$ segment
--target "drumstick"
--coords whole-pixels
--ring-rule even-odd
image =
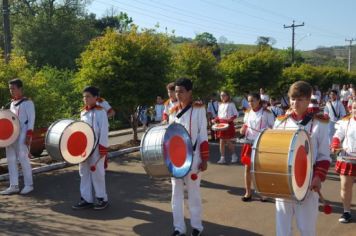
[[[251,128],[250,129],[259,133],[262,133],[262,131],[257,130],[249,126],[245,125],[247,128]]]
[[[319,198],[323,204],[323,211],[325,214],[329,214],[332,213],[332,209],[331,205],[328,204],[321,193],[319,189],[317,192],[319,196]]]

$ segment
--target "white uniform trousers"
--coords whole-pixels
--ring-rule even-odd
[[[98,162],[96,166],[96,170],[94,172],[90,170],[90,166],[95,165],[95,163],[100,157],[98,147],[91,156],[85,161],[79,164],[79,173],[81,178],[80,185],[80,189],[81,197],[86,201],[90,203],[94,203],[94,196],[97,198],[103,198],[105,202],[109,200],[106,192],[105,173],[104,162],[104,158],[102,158]]]
[[[316,227],[318,212],[318,201],[319,199],[318,194],[313,191],[309,191],[305,199],[302,203],[293,202],[289,200],[276,199],[276,232],[277,236],[292,236],[292,224],[293,216],[296,215],[297,227],[301,236],[316,236]]]
[[[328,132],[329,131],[328,135],[329,133],[329,144],[331,144],[334,133],[335,135],[336,130],[335,128],[336,122],[330,121],[328,126],[329,128]]]
[[[20,138],[14,143],[6,148],[6,154],[10,179],[10,185],[19,185],[19,174],[17,161],[19,161],[21,165],[22,171],[24,178],[24,185],[27,186],[33,185],[32,169],[31,166],[29,156],[29,147],[25,144],[25,140],[24,135],[20,135]]]
[[[191,179],[191,174],[196,172],[190,171],[188,175],[186,175],[183,179],[171,178],[172,186],[172,197],[171,201],[172,205],[174,230],[178,230],[182,233],[186,233],[186,227],[184,219],[184,182],[188,193],[188,204],[190,215],[190,220],[192,228],[198,229],[199,231],[203,231],[202,218],[202,206],[200,192],[200,187],[201,175],[202,174],[198,173],[198,177],[195,181]]]

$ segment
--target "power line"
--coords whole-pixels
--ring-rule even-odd
[[[292,63],[294,63],[294,45],[295,41],[294,43],[295,39],[295,28],[298,27],[304,26],[304,21],[303,23],[299,25],[295,25],[295,21],[293,19],[293,24],[289,26],[283,25],[285,29],[286,28],[292,28]]]
[[[352,42],[355,41],[356,41],[356,38],[351,38],[353,39],[345,39],[346,42],[349,42],[349,46],[348,49],[349,47],[348,54],[348,72],[352,71],[351,70],[351,54]]]

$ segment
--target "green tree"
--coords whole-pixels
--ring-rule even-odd
[[[196,35],[194,42],[200,47],[207,48],[207,47],[211,49],[211,51],[218,61],[221,57],[221,50],[218,44],[216,39],[211,33],[205,32],[204,33]]]
[[[108,29],[104,36],[92,40],[87,48],[81,55],[79,62],[79,70],[76,76],[76,88],[82,90],[85,85],[94,85],[100,88],[102,96],[111,102],[114,107],[125,114],[125,116],[130,122],[134,131],[134,140],[137,140],[137,118],[136,109],[138,105],[147,104],[151,104],[155,99],[156,95],[161,94],[165,91],[165,87],[170,69],[171,55],[169,48],[170,44],[169,38],[165,35],[159,34],[152,30],[146,30],[142,32],[138,32],[137,28],[133,27],[129,32],[123,33],[118,33]]]
[[[14,52],[19,55],[26,57],[30,64],[40,67],[46,65],[55,66],[59,68],[75,68],[75,60],[88,42],[92,38],[98,34],[95,29],[93,19],[86,15],[85,10],[85,1],[75,0],[68,0],[64,1],[54,0],[44,0],[42,1],[17,1],[12,10],[13,14],[12,18],[13,24],[12,30],[13,36],[13,42]]]
[[[227,89],[233,94],[241,93],[244,91],[257,91],[261,87],[268,88],[269,91],[277,89],[276,85],[279,80],[282,73],[283,65],[283,60],[277,52],[273,50],[263,50],[254,53],[245,51],[236,51],[223,58],[219,66],[221,73],[225,76]]]
[[[173,61],[174,72],[173,76],[174,78],[183,77],[187,77],[192,79],[194,88],[194,95],[203,99],[207,99],[212,92],[216,91],[219,87],[221,80],[217,70],[217,63],[216,58],[213,56],[211,47],[200,47],[195,44],[187,43],[182,45],[176,53],[175,53]]]

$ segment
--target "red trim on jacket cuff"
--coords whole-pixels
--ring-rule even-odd
[[[321,160],[323,161],[317,161],[314,167],[314,171],[313,178],[315,175],[319,176],[319,177],[321,181],[325,181],[328,170],[330,166],[330,162],[326,160]]]
[[[206,141],[205,141],[201,143],[200,146],[200,155],[202,160],[207,161],[209,158],[209,143]]]
[[[338,148],[339,147],[341,142],[339,138],[335,137],[332,138],[331,147],[334,148]]]
[[[163,113],[162,120],[166,121],[167,119],[168,121],[168,115],[165,113]]]
[[[99,144],[99,152],[101,156],[107,155],[108,151],[107,147],[105,147]]]
[[[27,130],[26,135],[27,136],[28,136],[32,137],[33,135],[33,130]]]

